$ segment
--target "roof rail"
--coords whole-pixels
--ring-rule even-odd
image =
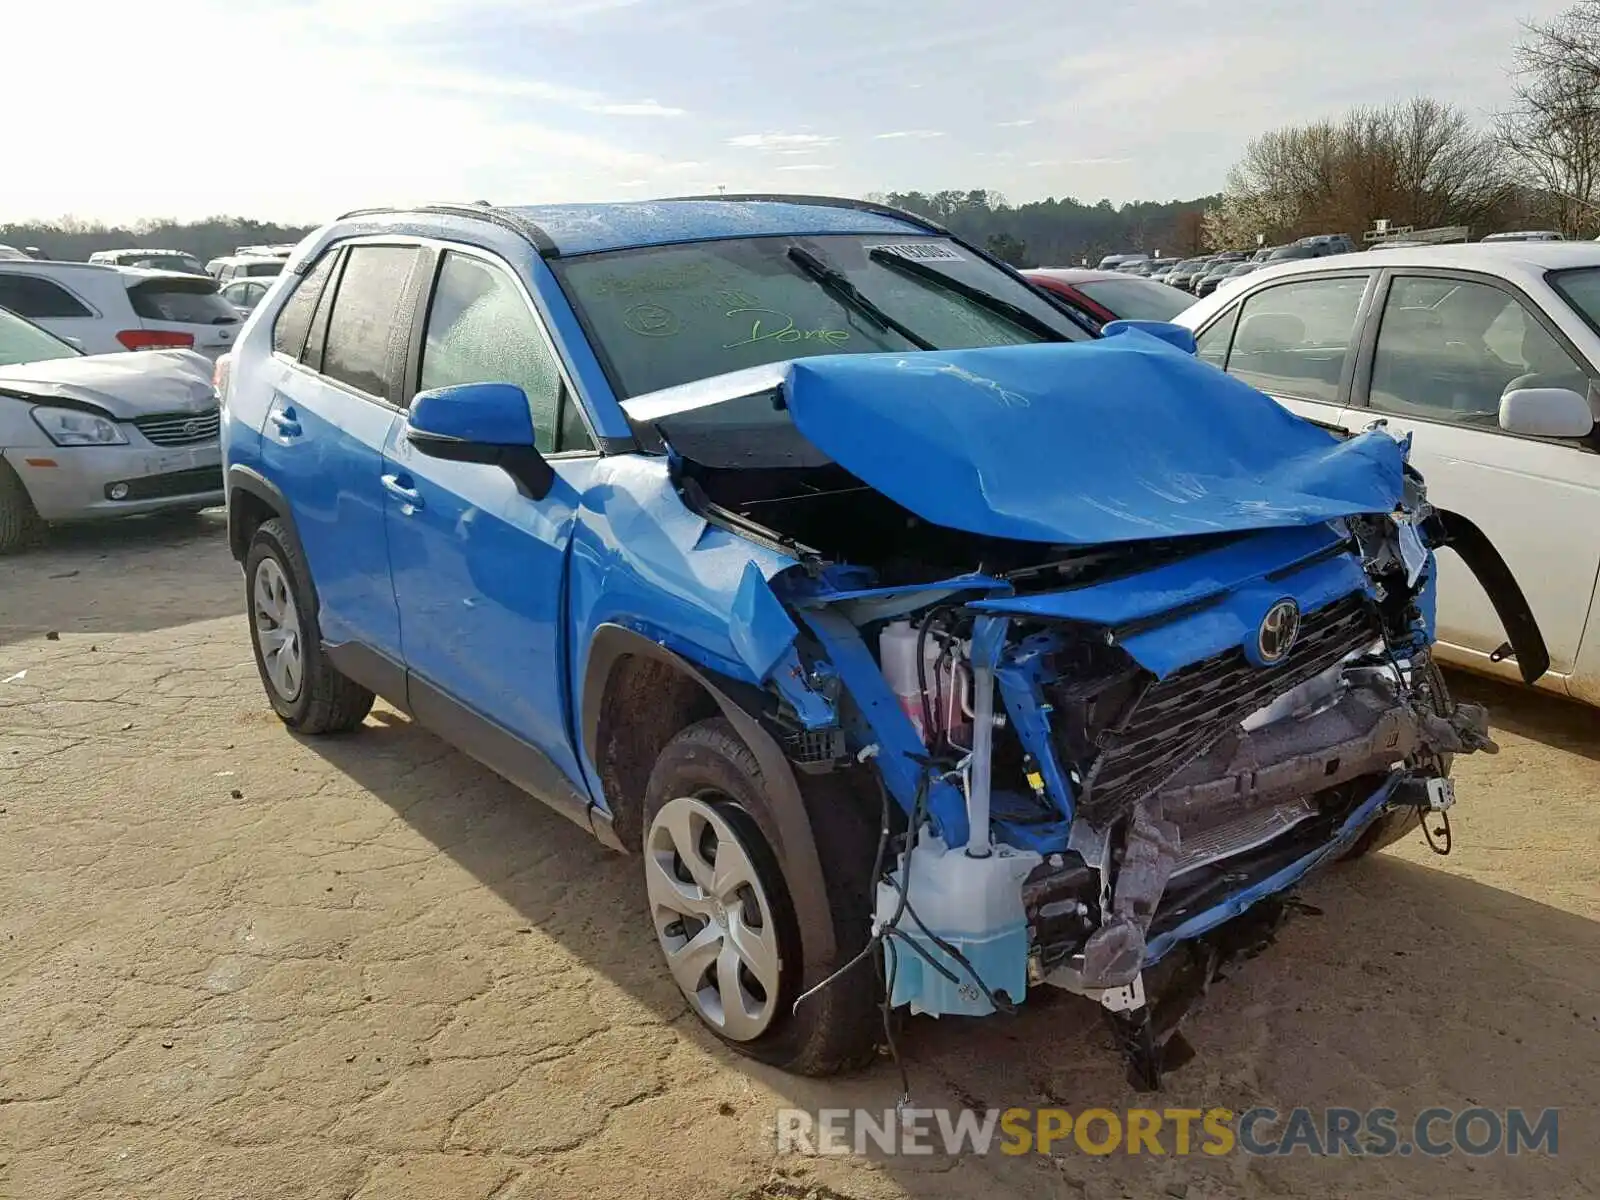
[[[949,236],[949,230],[928,218],[896,207],[843,197],[797,194],[769,193],[748,193],[743,194],[688,195],[663,198],[663,202],[690,201],[769,202],[777,202],[851,209],[909,222],[935,233]]]
[[[554,257],[560,253],[553,240],[540,226],[511,211],[495,207],[489,201],[479,201],[465,203],[440,203],[409,206],[383,206],[358,209],[341,214],[337,219],[341,221],[370,216],[411,214],[415,213],[458,216],[488,221],[527,238],[543,256]]]

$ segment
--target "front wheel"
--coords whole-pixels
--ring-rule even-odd
[[[351,730],[361,725],[374,704],[374,695],[335,669],[324,654],[317,631],[308,566],[281,521],[275,519],[264,522],[254,535],[245,564],[247,598],[254,655],[268,699],[283,722],[297,732],[311,735]]]
[[[661,753],[646,787],[642,851],[651,921],[668,967],[693,1011],[716,1036],[741,1054],[799,1074],[828,1075],[860,1065],[874,1057],[880,1020],[877,983],[871,964],[863,959],[795,1009],[800,991],[855,956],[869,937],[868,878],[875,844],[863,844],[860,822],[842,808],[827,813],[831,836],[818,839],[830,894],[806,900],[826,907],[835,931],[837,957],[827,964],[805,963],[792,892],[756,814],[770,811],[764,781],[756,758],[727,721],[717,718],[684,729]],[[831,853],[827,841],[848,840]]]

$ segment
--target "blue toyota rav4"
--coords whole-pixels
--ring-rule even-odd
[[[732,197],[535,208],[447,205],[350,213],[304,241],[220,368],[230,545],[245,574],[251,635],[268,699],[288,728],[309,736],[357,729],[378,695],[641,863],[664,964],[708,1027],[740,1051],[797,1072],[836,1072],[873,1055],[898,1008],[938,1015],[1007,1012],[1047,985],[1092,997],[1117,1027],[1135,1079],[1151,1087],[1184,1050],[1176,1023],[1226,958],[1269,940],[1308,871],[1448,820],[1452,757],[1492,746],[1482,709],[1452,701],[1431,658],[1435,549],[1460,553],[1496,602],[1525,677],[1548,665],[1539,632],[1504,562],[1471,524],[1430,507],[1402,443],[1381,428],[1341,441],[1193,356],[1192,337],[1174,326],[1113,323],[1097,339],[1010,269],[931,223],[892,209],[816,197]]]

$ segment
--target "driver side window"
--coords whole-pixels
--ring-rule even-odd
[[[558,364],[525,297],[505,271],[470,255],[446,252],[429,310],[422,357],[419,391],[467,383],[511,383],[522,388],[530,406],[538,450],[546,453],[594,448],[573,399],[564,386]]]
[[[1501,399],[1506,391],[1527,387],[1557,387],[1588,394],[1589,381],[1587,373],[1515,296],[1489,284],[1461,279],[1435,277],[1397,277],[1391,285],[1384,309],[1375,350],[1369,403],[1374,409],[1496,429]]]

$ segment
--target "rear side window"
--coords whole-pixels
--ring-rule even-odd
[[[338,250],[333,247],[325,252],[293,289],[289,297],[280,310],[273,328],[273,350],[299,360],[305,347],[314,311],[328,281]]]
[[[192,277],[181,279],[158,279],[141,282],[129,288],[128,293],[135,313],[143,319],[161,322],[220,325],[237,323],[239,317],[219,294],[216,283],[207,278]]]
[[[1192,296],[1166,285],[1138,278],[1082,282],[1077,287],[1082,293],[1124,319],[1135,319],[1167,322],[1195,302]]]
[[[1341,377],[1349,353],[1367,277],[1359,276],[1308,280],[1271,287],[1244,300],[1226,370],[1262,390],[1276,395],[1325,402],[1338,402]]]
[[[75,318],[92,316],[91,311],[64,288],[48,280],[31,275],[0,273],[0,306],[29,319]]]
[[[390,395],[391,363],[403,357],[410,331],[409,309],[401,313],[408,296],[411,276],[421,252],[416,247],[361,245],[350,247],[331,311],[323,350],[322,373],[372,396],[386,398]]]
[[[271,277],[280,274],[283,268],[283,262],[265,262],[245,264],[240,267],[237,274],[244,277]]]

